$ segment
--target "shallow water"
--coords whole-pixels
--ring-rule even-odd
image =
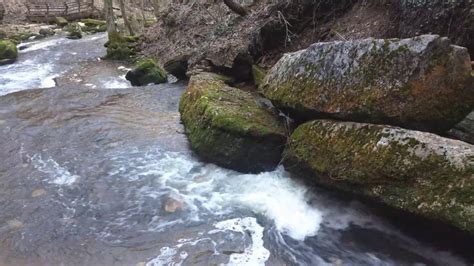
[[[89,86],[65,87],[21,91],[0,97],[0,237],[0,265],[207,265],[214,264],[249,265],[467,265],[466,261],[446,251],[440,250],[405,235],[357,201],[337,198],[323,190],[311,189],[295,180],[282,168],[259,174],[243,174],[199,161],[189,149],[179,120],[178,103],[186,84],[177,83],[140,88],[114,89],[86,88]],[[39,83],[26,81],[24,89]],[[79,65],[92,59],[85,56]],[[72,73],[77,65],[71,65]]]
[[[58,35],[47,39],[20,44],[19,57],[15,64],[0,66],[0,96],[16,91],[32,88],[49,88],[57,85],[66,86],[73,86],[109,88],[126,88],[131,87],[129,83],[124,77],[126,73],[127,66],[124,67],[124,63],[117,63],[100,60],[100,58],[105,55],[105,48],[103,45],[107,39],[106,34],[100,34],[90,35],[78,40],[70,40],[59,34]]]

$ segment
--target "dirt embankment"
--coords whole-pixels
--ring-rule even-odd
[[[164,1],[161,10],[161,19],[144,35],[143,54],[159,60],[169,71],[182,76],[186,70],[193,72],[197,69],[210,69],[226,72],[244,80],[250,78],[250,65],[255,64],[268,67],[275,63],[284,52],[299,50],[315,42],[335,40],[346,40],[370,37],[386,38],[397,37],[408,37],[428,33],[434,33],[450,37],[455,43],[469,48],[471,56],[474,52],[474,8],[472,2],[468,0],[445,1],[441,0],[408,1],[400,0],[323,0],[319,1],[307,0],[269,0],[239,1],[250,10],[250,14],[244,17],[238,15],[229,10],[221,1],[197,0],[170,4]]]

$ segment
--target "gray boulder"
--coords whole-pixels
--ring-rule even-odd
[[[262,87],[262,93],[278,107],[291,113],[296,117],[306,120],[321,118],[335,118],[344,120],[397,125],[409,128],[440,132],[449,130],[470,112],[474,103],[474,90],[472,83],[470,59],[467,49],[452,45],[449,39],[433,35],[424,35],[409,39],[369,39],[341,42],[316,43],[304,50],[285,55],[269,72]]]

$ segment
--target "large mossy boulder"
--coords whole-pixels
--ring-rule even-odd
[[[279,163],[286,138],[284,125],[279,118],[277,113],[269,104],[248,92],[227,85],[225,77],[219,75],[207,73],[202,73],[191,77],[187,90],[183,95],[180,102],[181,119],[185,127],[191,148],[199,155],[207,161],[238,171],[255,173],[274,169]]]
[[[10,64],[16,61],[16,60],[18,56],[18,51],[16,45],[12,41],[6,40],[0,40],[0,65]]]
[[[65,28],[65,29],[67,32],[67,38],[72,39],[80,39],[84,36],[83,35],[82,29],[79,23],[75,22],[75,23],[68,24]]]
[[[107,30],[107,28],[106,21],[87,18],[88,19],[83,19],[79,20],[84,24],[84,27],[82,29],[83,31],[91,33],[104,32],[108,31]]]
[[[471,74],[470,58],[467,49],[452,45],[448,39],[433,35],[425,35],[409,39],[370,39],[321,43],[313,44],[307,49],[285,55],[269,72],[262,87],[262,93],[278,107],[289,112],[298,118],[305,120],[324,118],[334,118],[349,121],[369,122],[379,124],[392,124],[409,128],[440,132],[448,130],[465,117],[472,109],[474,101],[474,90]]]
[[[63,17],[56,17],[54,21],[55,24],[61,27],[64,27],[68,25],[68,20]]]
[[[130,81],[133,86],[145,86],[149,84],[158,84],[167,82],[167,74],[154,60],[150,59],[144,59],[146,60],[139,61],[134,69],[130,71],[126,74],[125,78]]]
[[[474,146],[461,141],[444,138],[433,134],[394,127],[350,122],[339,122],[327,120],[317,120],[300,125],[292,135],[284,153],[284,164],[287,169],[304,177],[317,184],[362,196],[387,205],[416,214],[451,224],[474,234]]]

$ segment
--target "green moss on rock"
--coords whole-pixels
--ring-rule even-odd
[[[191,77],[187,90],[183,95],[180,102],[180,112],[191,147],[198,155],[207,160],[225,167],[244,172],[259,172],[274,169],[280,160],[285,140],[285,129],[276,112],[250,93],[226,85],[227,77],[208,73],[202,73]]]
[[[68,25],[68,20],[63,17],[56,17],[54,23],[55,21],[55,24],[61,27],[63,27],[67,25]]]
[[[118,33],[114,34],[109,34],[109,41],[105,45],[107,49],[107,53],[105,57],[106,59],[115,60],[129,60],[137,54],[138,48],[137,46],[139,38],[135,36],[122,36]]]
[[[0,40],[0,65],[8,64],[12,63],[17,59],[18,55],[18,53],[16,45],[12,41],[6,40]]]
[[[106,32],[107,30],[107,28],[106,21],[93,19],[87,18],[89,19],[83,19],[79,20],[86,26],[84,28],[83,26],[83,31],[93,33],[102,32]]]
[[[291,139],[284,152],[284,163],[287,169],[307,177],[316,183],[367,197],[376,201],[410,212],[448,223],[470,232],[474,232],[474,146],[463,142],[444,138],[428,133],[392,127],[358,123],[321,120],[307,123],[298,127],[292,135]]]
[[[67,37],[67,38],[72,39],[81,39],[83,36],[83,34],[81,26],[80,27],[79,23],[75,22],[75,23],[68,24],[65,28],[66,31],[68,32]]]
[[[133,86],[144,86],[150,84],[158,84],[167,82],[167,74],[154,60],[150,59],[146,59],[138,62],[134,70],[127,72],[126,79],[130,81]]]
[[[9,39],[10,39],[17,43],[17,44],[28,40],[33,37],[37,36],[37,34],[35,34],[29,31],[25,31],[23,32],[19,32],[9,37]]]

